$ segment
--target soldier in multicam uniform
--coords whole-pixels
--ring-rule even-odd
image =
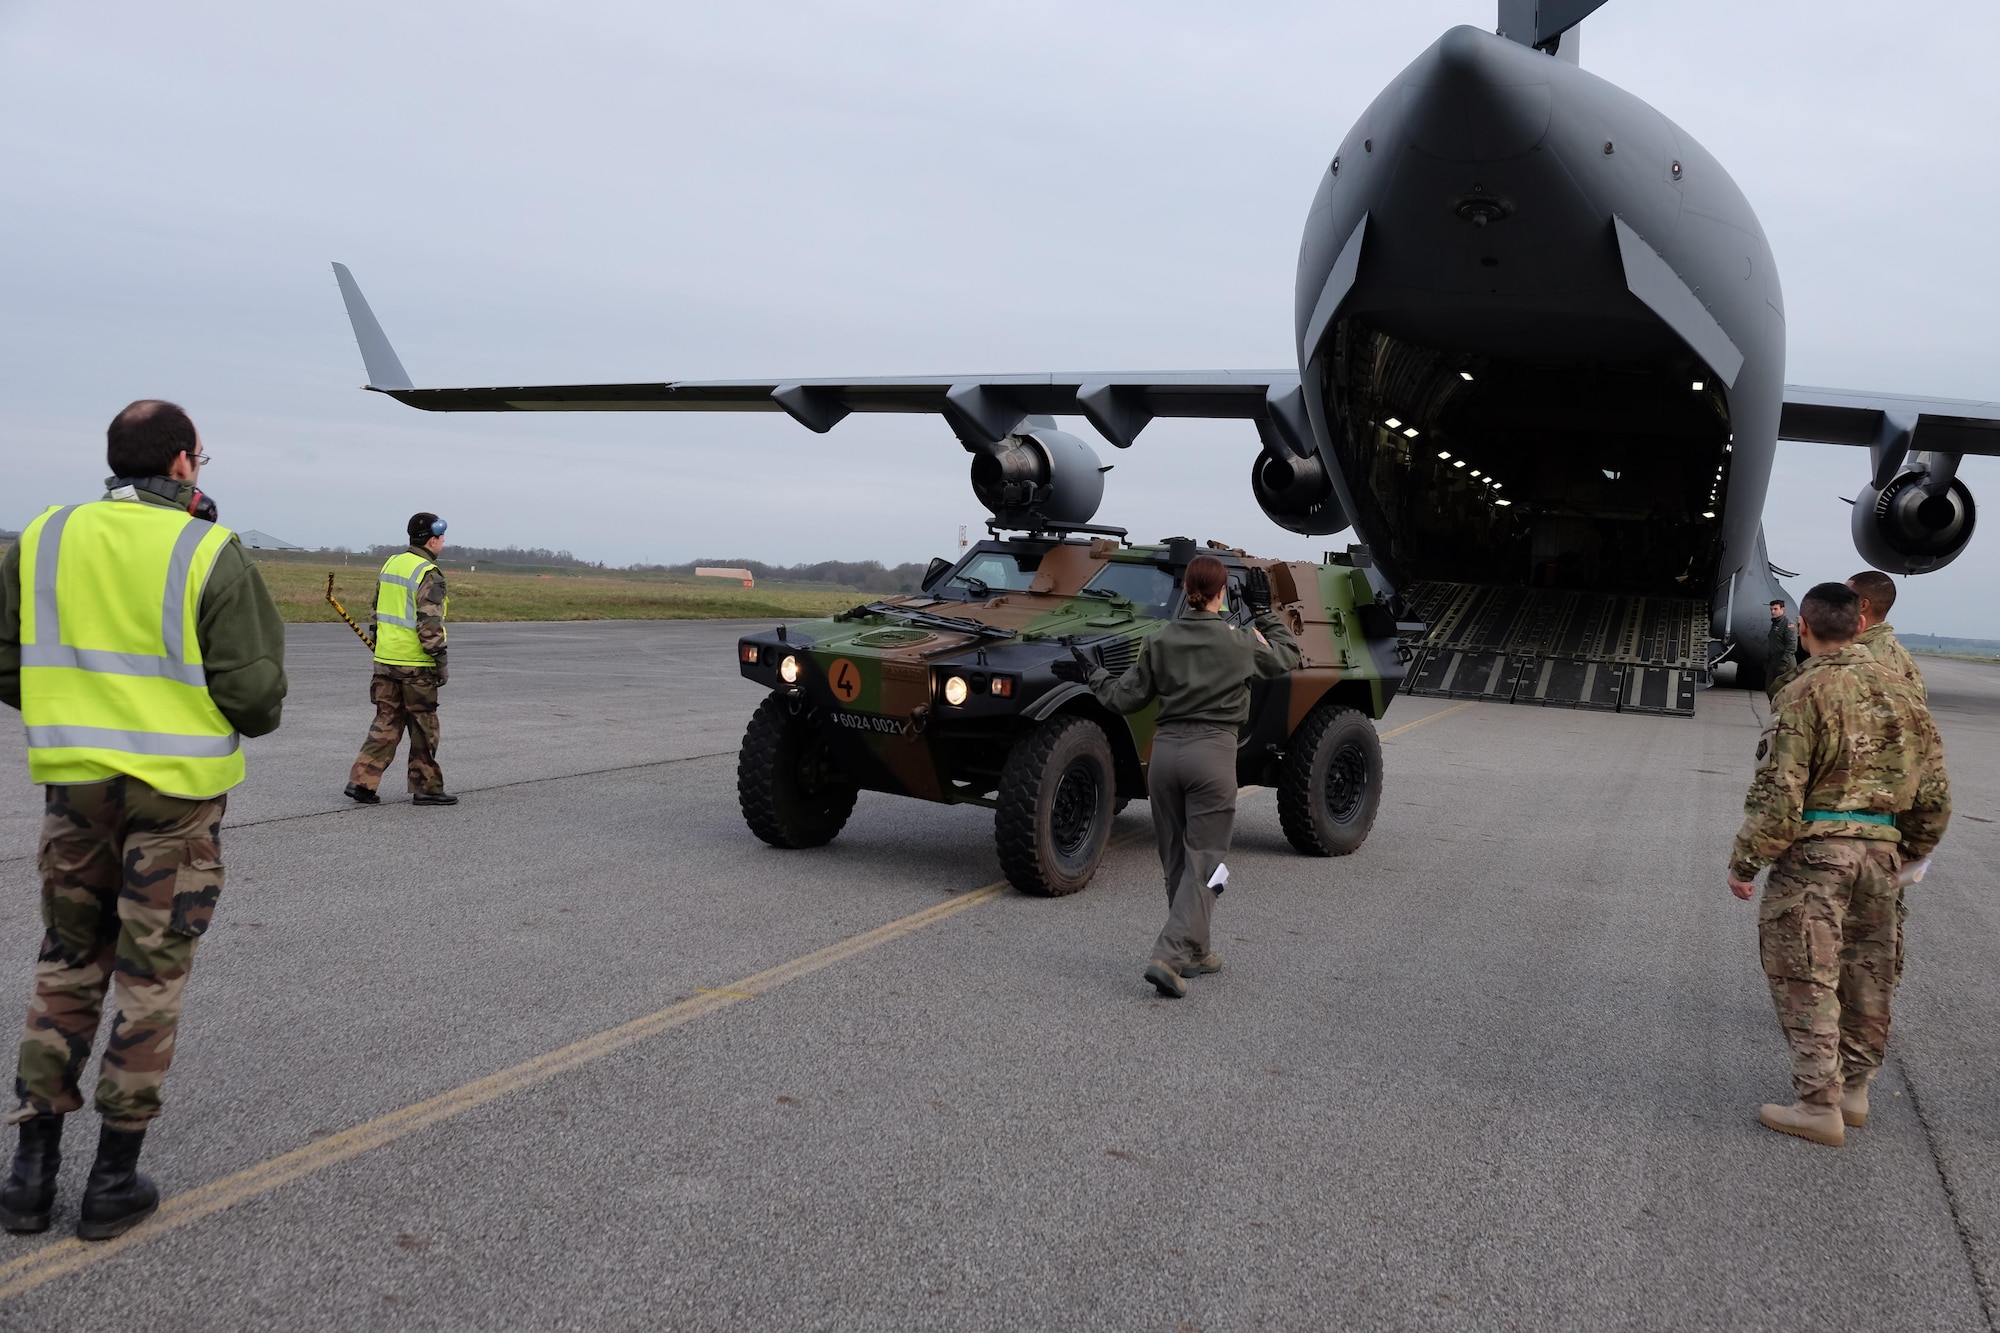
[[[1903,959],[1901,869],[1905,859],[1926,858],[1937,845],[1949,819],[1949,792],[1940,738],[1922,696],[1857,642],[1859,598],[1843,584],[1822,583],[1801,602],[1801,638],[1813,656],[1774,702],[1771,725],[1758,745],[1759,765],[1745,800],[1746,817],[1732,848],[1728,877],[1733,894],[1747,901],[1755,891],[1752,879],[1766,864],[1772,866],[1759,911],[1760,955],[1779,1017],[1791,1048],[1796,1104],[1762,1106],[1759,1120],[1769,1128],[1832,1146],[1844,1142],[1845,1128],[1867,1123],[1869,1082],[1880,1070]]]
[[[1866,647],[1874,658],[1892,671],[1904,677],[1927,699],[1927,690],[1921,673],[1911,656],[1895,637],[1893,628],[1885,620],[1897,597],[1894,580],[1884,573],[1870,569],[1858,573],[1847,580],[1847,584],[1860,598],[1860,633],[1856,641]]]
[[[1770,602],[1771,622],[1768,635],[1765,674],[1767,695],[1774,698],[1780,689],[1794,677],[1799,666],[1798,657],[1799,638],[1797,624],[1788,618],[1785,604],[1781,599]]]
[[[448,600],[445,578],[434,559],[444,544],[445,521],[430,512],[418,512],[408,522],[409,549],[392,556],[380,572],[374,621],[376,664],[369,690],[377,713],[351,771],[344,795],[363,804],[379,804],[378,785],[407,730],[410,739],[407,781],[414,805],[450,806],[459,799],[445,791],[437,754],[440,739],[439,690],[448,680],[446,616]]]
[[[155,1211],[159,1192],[136,1165],[172,1059],[193,955],[213,916],[225,880],[218,837],[228,793],[245,775],[239,736],[268,734],[279,725],[285,693],[284,626],[257,570],[195,484],[204,458],[193,422],[172,403],[142,399],[123,410],[108,429],[109,493],[99,502],[50,509],[33,521],[0,563],[0,700],[24,714],[31,779],[46,785],[40,849],[42,941],[16,1078],[18,1148],[0,1196],[0,1226],[15,1232],[42,1232],[52,1221],[64,1118],[82,1107],[81,1085],[108,989],[115,1012],[94,1093],[103,1128],[81,1203],[77,1234],[88,1241],[116,1237]]]

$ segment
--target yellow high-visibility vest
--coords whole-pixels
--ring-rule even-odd
[[[437,568],[435,563],[410,550],[391,556],[380,571],[375,612],[375,660],[387,664],[418,667],[435,666],[435,659],[423,649],[416,631],[416,593],[425,574]],[[448,600],[443,610],[448,612]]]
[[[167,795],[209,800],[239,784],[246,774],[239,736],[210,697],[196,629],[201,596],[220,552],[234,533],[172,508],[123,499],[52,508],[30,522],[21,538],[21,692],[31,780],[38,784],[79,784],[128,775]]]

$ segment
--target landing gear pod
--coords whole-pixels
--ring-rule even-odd
[[[1079,438],[1054,428],[1031,426],[974,455],[970,479],[976,496],[1003,527],[1034,527],[1037,519],[1059,525],[1089,523],[1103,499],[1105,470],[1094,451]]]

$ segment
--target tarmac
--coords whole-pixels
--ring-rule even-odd
[[[1993,1329],[2000,1256],[2000,969],[1996,969],[2000,668],[1924,658],[1959,809],[1931,876],[1911,894],[1907,975],[1871,1123],[1834,1151],[1759,1128],[1757,1103],[1788,1098],[1787,1059],[1757,962],[1753,907],[1729,896],[1723,869],[1766,708],[1761,694],[1706,692],[1692,721],[1401,698],[1385,718],[1386,796],[1371,838],[1348,859],[1301,859],[1282,840],[1271,791],[1245,791],[1216,940],[1226,966],[1169,1003],[1139,978],[1165,906],[1144,803],[1129,808],[1098,880],[1074,898],[1033,900],[1000,886],[989,812],[866,794],[831,847],[782,853],[752,839],[735,807],[735,748],[759,691],[735,675],[735,624],[651,622],[457,626],[441,754],[456,809],[385,805],[356,809],[339,794],[367,721],[367,654],[341,625],[293,627],[285,727],[249,745],[250,781],[232,798],[223,843],[229,881],[194,973],[180,1049],[145,1159],[168,1201],[155,1221],[106,1246],[70,1240],[96,1117],[72,1124],[55,1230],[0,1240],[0,1328],[824,1329],[1841,1328]],[[39,936],[34,855],[39,813],[15,724],[0,725],[0,994],[25,1005]]]

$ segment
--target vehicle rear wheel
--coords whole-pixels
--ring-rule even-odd
[[[824,737],[806,716],[792,713],[790,701],[774,692],[762,701],[750,720],[739,752],[738,781],[739,804],[749,829],[763,841],[780,848],[802,848],[824,845],[839,833],[855,806],[858,790],[839,767]]]
[[[1277,792],[1281,825],[1288,840],[1299,853],[1310,856],[1337,856],[1351,854],[1364,843],[1379,807],[1383,783],[1383,768],[1379,741],[1371,720],[1357,709],[1325,705],[1310,712],[1288,744]]]
[[[1015,744],[1002,770],[994,832],[1000,861],[1008,880],[1023,892],[1039,896],[1060,896],[1077,892],[1088,884],[1101,860],[1109,839],[1117,779],[1111,746],[1101,727],[1088,719],[1070,716],[1050,719]]]

